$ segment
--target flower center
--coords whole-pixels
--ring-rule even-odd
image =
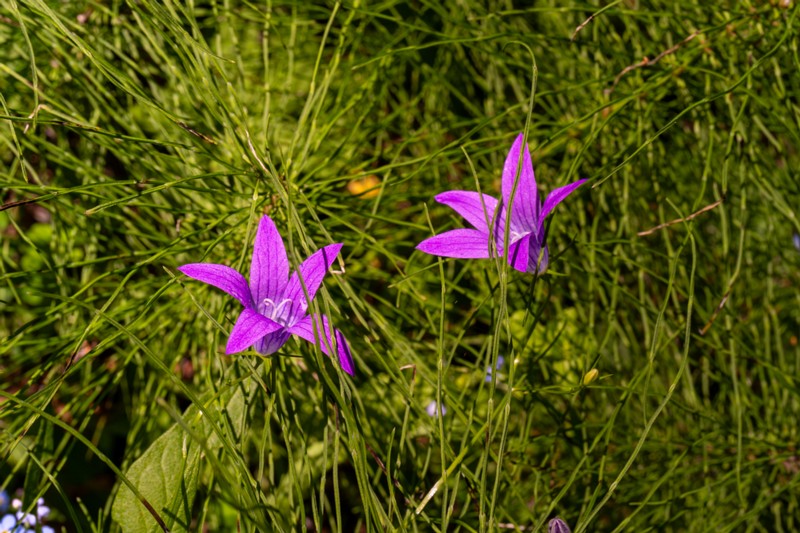
[[[262,300],[257,309],[259,313],[282,325],[286,326],[291,312],[292,305],[292,300],[288,298],[276,302],[269,298],[266,298]]]

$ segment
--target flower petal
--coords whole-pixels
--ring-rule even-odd
[[[474,227],[483,232],[488,232],[489,225],[488,224],[493,218],[497,206],[498,200],[491,196],[471,191],[447,191],[436,196],[435,200],[440,203],[450,207],[463,217]]]
[[[547,246],[542,244],[533,233],[529,233],[509,246],[508,263],[515,269],[521,272],[537,274],[543,274],[547,267],[549,262],[549,254]]]
[[[514,243],[509,245],[508,256],[508,263],[515,269],[521,272],[527,272],[530,250],[530,243],[534,236],[529,233]]]
[[[540,275],[546,271],[549,263],[549,251],[546,243],[543,247],[535,238],[529,243],[528,264],[525,272]]]
[[[445,257],[460,258],[487,258],[491,257],[489,249],[489,234],[478,230],[468,229],[456,229],[428,238],[417,245],[416,249],[428,254]]]
[[[229,266],[207,263],[194,263],[180,266],[178,270],[188,276],[213,286],[220,289],[239,300],[246,308],[252,307],[251,293],[246,280],[241,274]]]
[[[257,304],[266,298],[275,300],[282,294],[289,276],[289,265],[283,240],[271,218],[265,215],[260,220],[256,235],[250,271],[250,285],[254,300]]]
[[[576,189],[586,181],[585,178],[556,189],[549,194],[545,201],[541,212],[537,230],[540,234],[544,224],[545,218],[553,209]]]
[[[493,222],[493,226],[492,230],[494,239],[499,256],[503,256],[507,212],[506,205],[501,205],[497,218]],[[514,232],[517,227],[512,221],[510,228],[511,232],[509,235],[509,245],[513,243]]]
[[[269,355],[275,352],[283,346],[292,334],[286,329],[284,328],[268,334],[254,344],[256,351],[263,355]]]
[[[253,345],[267,335],[284,328],[279,324],[251,309],[246,308],[241,313],[229,337],[226,348],[226,354],[231,354],[242,351]]]
[[[342,247],[342,243],[336,243],[325,246],[307,258],[292,275],[285,290],[284,299],[289,299],[292,303],[291,313],[289,323],[296,321],[301,313],[305,313],[308,307],[303,286],[304,284],[308,293],[309,301],[314,299],[316,293],[320,286],[325,275],[337,256]]]
[[[511,148],[505,161],[502,177],[502,194],[505,205],[509,204],[515,180],[517,181],[517,185],[513,203],[511,220],[513,225],[528,231],[534,229],[539,218],[539,203],[536,182],[530,154],[527,144],[523,145],[523,134],[519,134]],[[520,152],[523,152],[523,161],[517,177]]]
[[[324,354],[330,356],[330,352],[329,347],[334,346],[330,336],[331,328],[328,319],[325,315],[318,315],[321,319],[321,325],[319,319],[316,320],[317,336],[314,332],[314,325],[312,320],[317,317],[307,316],[289,329],[292,334],[302,338],[319,347]],[[333,329],[336,337],[336,344],[338,355],[338,361],[343,370],[350,375],[354,375],[354,365],[348,344],[343,334],[338,329]],[[319,337],[324,331],[325,339]]]

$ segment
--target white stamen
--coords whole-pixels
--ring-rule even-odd
[[[288,298],[282,300],[276,304],[271,298],[264,298],[259,306],[258,311],[263,315],[281,324],[285,324],[286,320],[288,317],[288,308],[285,309],[287,303],[291,304],[292,300]]]

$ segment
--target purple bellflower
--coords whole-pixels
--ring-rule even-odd
[[[274,353],[294,334],[316,345],[328,356],[332,345],[330,322],[325,315],[313,316],[308,314],[308,304],[314,297],[322,282],[323,278],[340,251],[342,244],[338,243],[325,246],[306,259],[289,278],[289,265],[283,241],[273,221],[266,215],[261,218],[256,235],[250,273],[250,284],[239,272],[228,266],[206,263],[183,264],[178,270],[188,276],[220,289],[237,299],[244,307],[229,337],[226,348],[226,355],[242,351],[253,345],[260,354],[268,355]],[[346,339],[340,331],[334,329],[339,364],[349,375],[354,375],[354,365]]]
[[[545,239],[545,218],[553,209],[586,180],[580,180],[554,190],[548,195],[543,204],[539,200],[532,162],[527,145],[523,146],[523,134],[519,134],[506,157],[502,175],[502,198],[500,202],[492,196],[470,191],[448,191],[435,196],[436,201],[452,208],[472,225],[474,229],[466,228],[452,230],[427,239],[416,246],[418,250],[433,255],[456,258],[479,258],[502,257],[504,250],[504,237],[507,223],[509,232],[508,261],[513,268],[522,272],[541,274],[546,270],[549,262],[549,254]],[[519,163],[520,154],[524,155],[521,167]],[[506,214],[511,203],[511,217]],[[511,197],[516,182],[513,203]]]

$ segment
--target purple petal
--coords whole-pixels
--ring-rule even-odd
[[[543,274],[547,269],[549,262],[549,251],[546,244],[543,246],[534,239],[532,239],[529,246],[529,259],[526,271],[527,273],[538,274]]]
[[[330,333],[331,329],[328,319],[325,315],[318,315],[321,319],[321,325],[319,319],[316,320],[317,335],[315,336],[313,320],[312,316],[307,316],[288,330],[293,334],[298,336],[319,347],[323,353],[330,356],[329,346],[333,346]],[[343,370],[350,375],[354,375],[354,365],[348,344],[343,334],[338,330],[334,329],[338,357],[338,361]],[[324,331],[325,339],[319,337]]]
[[[488,195],[470,191],[448,191],[435,196],[436,201],[450,207],[463,217],[474,227],[483,232],[488,232],[489,228],[488,224],[493,218],[498,201],[495,198]]]
[[[256,351],[263,355],[269,355],[274,353],[284,345],[291,335],[288,329],[281,329],[268,334],[258,341],[255,345]]]
[[[587,180],[582,179],[562,187],[556,189],[551,192],[546,199],[543,206],[538,223],[538,230],[540,233],[544,225],[544,220],[553,209],[576,189]]]
[[[522,272],[527,272],[529,262],[530,246],[531,239],[535,239],[533,235],[529,233],[509,246],[508,255],[508,263],[515,269]]]
[[[339,242],[325,246],[307,258],[292,275],[286,288],[284,299],[290,299],[293,305],[290,319],[290,323],[298,318],[300,314],[305,313],[308,307],[308,302],[314,299],[316,293],[320,286],[325,275],[337,256],[343,245]],[[303,283],[307,291],[309,300],[307,303],[303,285]]]
[[[499,255],[503,256],[503,251],[504,243],[507,212],[505,205],[501,205],[497,218],[493,222],[493,232],[494,238]],[[525,229],[521,228],[512,221],[510,228],[511,232],[526,233]],[[509,235],[509,244],[511,244],[511,235]]]
[[[539,204],[536,181],[529,151],[527,145],[523,145],[523,134],[520,134],[515,141],[510,150],[505,161],[502,178],[502,194],[505,204],[509,205],[512,190],[516,178],[517,186],[514,196],[511,219],[514,224],[526,230],[531,230],[536,227],[539,216]],[[523,161],[517,177],[517,173],[520,153],[523,152]]]
[[[434,236],[423,241],[416,246],[419,251],[433,255],[456,258],[487,258],[491,257],[489,249],[489,237],[487,233],[471,229],[456,229]]]
[[[226,354],[231,354],[242,351],[253,345],[267,335],[284,328],[279,324],[251,309],[244,309],[240,315],[229,337],[226,348]]]
[[[208,263],[195,263],[183,265],[177,269],[192,278],[208,284],[220,289],[239,300],[246,308],[252,307],[251,293],[246,280],[239,272],[228,266]]]
[[[250,273],[250,284],[254,300],[257,304],[266,298],[275,300],[282,294],[287,282],[289,274],[289,265],[283,241],[272,219],[266,215],[261,218],[255,240]]]
[[[547,267],[549,262],[549,254],[547,246],[542,244],[533,233],[529,233],[509,246],[508,263],[515,269],[521,272],[536,274],[543,274]]]
[[[550,520],[548,524],[548,533],[571,533],[570,529],[564,521],[559,517],[557,517]]]

